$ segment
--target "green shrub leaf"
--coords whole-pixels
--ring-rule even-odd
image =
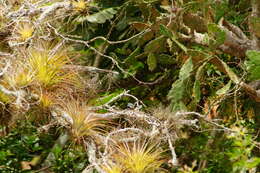
[[[193,66],[192,59],[190,58],[187,60],[186,61],[180,70],[179,77],[181,79],[185,79],[189,77],[191,72],[192,72],[193,68]]]
[[[155,55],[156,54],[150,53],[148,56],[147,61],[148,67],[150,71],[153,71],[157,66],[157,59]]]
[[[246,52],[246,57],[247,55],[248,59],[245,63],[248,71],[249,72],[249,76],[250,80],[255,80],[260,79],[260,51],[259,51],[250,50]]]

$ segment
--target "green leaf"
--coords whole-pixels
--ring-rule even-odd
[[[247,168],[252,169],[250,168],[254,168],[258,166],[259,166],[260,162],[260,158],[258,157],[255,157],[251,158],[251,159],[247,161],[246,166]]]
[[[138,61],[135,62],[129,67],[128,72],[130,74],[125,74],[124,77],[125,78],[129,77],[129,75],[135,75],[138,71],[140,69],[144,68],[144,64],[142,62]]]
[[[240,81],[236,74],[232,71],[232,70],[224,61],[220,60],[225,70],[229,77],[235,84],[239,84]]]
[[[52,149],[53,155],[54,153],[55,158],[58,158],[62,151],[62,147],[61,147],[57,145]]]
[[[112,99],[116,97],[125,91],[120,90],[115,92],[114,92],[103,97],[97,99],[93,101],[93,105],[98,106],[103,105],[107,103],[112,100]]]
[[[140,54],[140,47],[137,47],[124,61],[124,63],[128,64],[132,64],[134,60],[135,63],[137,60],[135,57]]]
[[[172,40],[186,53],[187,53],[187,49],[183,44],[178,41],[176,36],[174,35],[173,35],[172,31],[169,30],[166,26],[162,25],[160,25],[160,30],[161,34],[162,34],[167,37],[171,38],[171,40]]]
[[[101,24],[106,22],[106,20],[112,19],[117,12],[118,9],[116,8],[109,8],[105,9],[94,14],[86,16],[81,17],[77,19],[77,22],[83,22],[87,21],[93,23],[99,23]]]
[[[175,81],[172,85],[172,87],[168,94],[168,99],[172,101],[172,102],[176,102],[180,101],[183,97],[185,90],[185,83],[184,81],[179,79],[180,80]]]
[[[195,102],[198,103],[200,101],[201,97],[200,85],[200,81],[199,80],[195,80],[193,88],[193,94]]]
[[[245,63],[246,66],[249,73],[249,76],[250,80],[255,80],[260,79],[260,51],[259,51],[250,50],[246,52],[246,57],[247,55],[248,59]]]
[[[186,53],[187,53],[187,48],[181,43],[176,39],[172,37],[172,40]]]
[[[160,26],[160,30],[161,34],[165,36],[170,38],[174,37],[172,33],[173,32],[169,30],[166,26],[161,24]]]
[[[206,62],[202,64],[198,69],[196,73],[195,80],[193,87],[193,95],[195,103],[198,103],[200,101],[201,97],[200,84],[202,79],[203,73],[204,72],[203,69],[207,63],[208,62]]]
[[[144,49],[144,52],[149,53],[157,53],[162,52],[165,48],[165,42],[166,38],[163,36],[159,36],[161,37],[158,37],[153,40],[152,40],[148,43],[147,44]]]
[[[150,71],[156,70],[155,69],[157,66],[157,58],[156,57],[153,53],[149,53],[147,60],[148,67]]]
[[[190,58],[187,60],[186,61],[180,70],[179,77],[181,79],[186,79],[190,76],[190,72],[191,73],[193,69],[193,66],[192,59]]]
[[[202,64],[198,69],[196,73],[195,79],[200,81],[201,80],[202,80],[204,72],[204,69],[203,69],[208,62],[206,62]]]
[[[181,101],[176,103],[171,104],[171,108],[172,112],[182,111],[186,111],[187,109],[187,108],[183,102]]]
[[[213,39],[213,41],[210,46],[214,48],[214,47],[218,47],[219,45],[223,44],[226,38],[226,36],[225,31],[220,28],[217,24],[211,23],[212,24],[208,24],[208,30],[209,34]]]
[[[176,60],[173,56],[165,54],[159,54],[158,57],[160,58],[157,59],[159,64],[165,65],[169,65],[176,64]]]
[[[226,84],[223,88],[219,89],[216,93],[218,95],[224,95],[228,92],[229,88],[230,90],[231,84],[233,82],[229,81],[228,84]]]

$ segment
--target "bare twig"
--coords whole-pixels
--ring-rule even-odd
[[[120,74],[116,71],[109,70],[105,69],[101,69],[96,67],[90,66],[73,65],[66,65],[62,68],[66,69],[75,70],[81,72],[93,72],[97,73],[95,72],[107,73],[111,73],[115,75],[119,75]]]
[[[201,113],[193,112],[178,112],[175,114],[180,115],[194,115],[198,116],[198,117],[203,119],[204,121],[208,122],[208,123],[220,128],[230,132],[234,132],[235,131],[222,125],[218,125],[220,124],[214,122],[207,119],[206,116],[199,114]]]

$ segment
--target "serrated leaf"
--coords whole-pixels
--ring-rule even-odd
[[[169,99],[173,102],[177,102],[181,100],[183,97],[185,89],[184,81],[182,80],[179,80],[175,81],[172,85],[172,87],[168,94],[168,99]]]
[[[147,58],[147,64],[150,71],[153,71],[157,66],[157,60],[156,56],[152,53],[149,53],[148,57]]]
[[[187,108],[183,102],[182,101],[175,103],[171,104],[171,108],[172,112],[185,111],[187,110]]]
[[[195,80],[193,87],[193,95],[195,103],[198,103],[200,101],[201,97],[200,84],[201,79],[202,81],[203,69],[207,63],[208,62],[206,62],[202,64],[198,69],[196,73]]]
[[[223,95],[227,93],[231,86],[231,83],[233,82],[229,81],[228,84],[226,84],[223,88],[219,89],[216,93],[218,95]]]
[[[77,22],[81,22],[79,23],[86,21],[93,23],[97,23],[101,24],[106,22],[106,20],[112,19],[117,12],[117,9],[115,8],[109,8],[105,9],[94,14],[92,14],[87,16],[81,17],[77,19]]]
[[[257,51],[251,50],[246,52],[246,57],[247,55],[248,59],[245,63],[246,66],[249,73],[249,77],[251,80],[255,80],[260,79],[260,51]]]
[[[183,80],[188,78],[193,69],[193,65],[192,60],[191,58],[187,59],[186,61],[180,70],[179,77],[179,78]]]
[[[246,53],[246,55],[250,61],[251,61],[255,64],[260,65],[260,51],[250,50],[249,49]]]

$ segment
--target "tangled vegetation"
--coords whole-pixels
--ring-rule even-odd
[[[233,173],[260,172],[260,145],[259,141],[260,111],[260,0],[80,0],[0,0],[0,168],[0,172],[71,172],[94,173],[148,173],[165,172],[188,173]]]

